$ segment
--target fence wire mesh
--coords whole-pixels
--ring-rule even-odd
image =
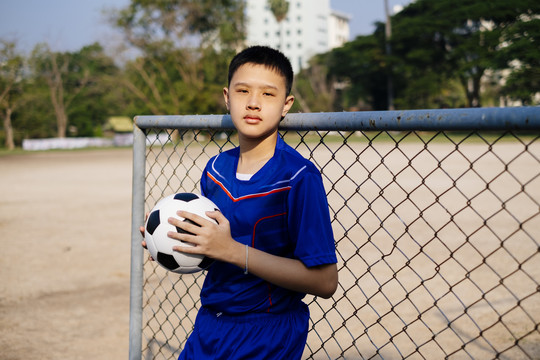
[[[322,174],[328,197],[339,263],[339,288],[329,300],[306,296],[311,312],[310,329],[303,359],[540,359],[540,140],[537,132],[488,131],[293,131],[281,131],[284,140],[317,165]],[[210,157],[238,144],[234,131],[186,129],[146,129],[145,212],[161,198],[174,192],[198,192],[201,172]],[[180,276],[166,271],[145,259],[143,292],[142,355],[145,359],[175,359],[194,326],[204,273]]]

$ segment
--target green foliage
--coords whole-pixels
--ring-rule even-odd
[[[317,112],[323,112],[331,110],[335,107],[338,95],[334,85],[335,79],[329,76],[328,72],[328,68],[324,63],[324,57],[316,57],[312,60],[310,68],[301,71],[295,78],[294,95],[296,95],[296,101],[291,111],[294,112],[304,111]]]
[[[484,102],[494,106],[502,95],[532,105],[534,94],[540,91],[540,51],[538,45],[540,38],[540,2],[530,0],[495,0],[486,2],[473,0],[417,0],[392,17],[391,55],[386,54],[385,47],[384,24],[379,23],[373,35],[359,37],[343,46],[324,55],[324,63],[328,68],[328,78],[335,77],[339,83],[350,83],[338,98],[339,104],[333,110],[368,107],[377,110],[387,109],[387,75],[392,75],[395,107],[403,109],[474,106],[481,106]]]
[[[226,111],[221,94],[226,78],[228,62],[245,37],[243,2],[239,0],[201,1],[186,0],[178,1],[147,1],[133,0],[130,6],[116,14],[115,22],[128,41],[143,54],[127,64],[122,83],[135,99],[134,103],[139,113],[166,114],[209,113]]]
[[[75,52],[52,52],[46,44],[40,44],[34,49],[30,61],[34,79],[38,86],[47,88],[56,119],[57,136],[93,136],[96,129],[104,123],[107,117],[120,109],[117,105],[119,100],[118,93],[114,91],[116,85],[113,79],[118,76],[119,70],[111,58],[106,55],[101,45],[96,43],[84,47],[80,50]],[[42,95],[44,92],[35,92],[34,96]]]
[[[22,144],[22,139],[29,138],[45,138],[57,136],[56,127],[56,120],[54,110],[51,105],[49,95],[49,90],[45,84],[35,81],[33,81],[28,84],[29,87],[25,93],[25,99],[24,106],[14,113],[13,121],[15,132],[15,140],[17,145]]]
[[[288,12],[289,6],[289,2],[286,0],[267,0],[268,5],[275,18],[278,23],[285,19]]]
[[[4,120],[0,137],[6,140],[10,125],[15,144],[19,145],[22,139],[58,136],[62,127],[66,136],[92,136],[101,134],[101,126],[110,115],[224,113],[222,89],[226,84],[228,62],[245,41],[244,0],[132,0],[127,7],[109,15],[110,19],[124,36],[126,44],[136,49],[137,56],[130,55],[120,68],[111,56],[106,54],[100,44],[91,44],[73,52],[55,52],[45,44],[39,44],[27,58],[16,51],[16,43],[0,39],[0,112]],[[310,68],[302,70],[296,77],[294,90],[297,100],[293,111],[387,110],[387,79],[390,74],[393,81],[395,108],[404,109],[498,105],[501,98],[511,101],[518,100],[527,105],[536,105],[534,95],[540,91],[540,2],[531,0],[417,0],[391,18],[393,31],[390,43],[386,43],[383,23],[378,24],[373,34],[358,37],[341,47],[311,59]],[[267,2],[278,21],[287,15],[289,1],[277,0]],[[392,49],[390,56],[386,51],[387,44]],[[10,124],[6,121],[9,108]]]
[[[500,47],[498,59],[501,63],[501,67],[508,67],[512,70],[506,81],[502,89],[503,94],[529,105],[533,104],[533,100],[534,94],[540,92],[540,48],[538,45],[540,42],[540,17],[527,14],[522,17],[521,21],[512,24],[508,26],[504,34],[503,41],[504,45]]]
[[[229,58],[217,53],[212,47],[199,51],[188,49],[164,49],[158,52],[154,52],[153,56],[140,57],[128,63],[123,78],[123,84],[131,90],[136,99],[140,113],[161,114],[174,114],[207,113],[221,112],[226,110],[223,104],[222,89],[225,83],[227,69]]]
[[[123,33],[127,41],[132,45],[143,50],[150,48],[157,44],[163,45],[168,44],[176,47],[180,45],[187,46],[190,42],[193,46],[194,37],[201,41],[205,47],[218,39],[221,47],[231,49],[237,47],[244,38],[245,31],[244,26],[244,5],[242,0],[131,0],[130,4],[125,8],[111,16],[112,21]]]
[[[73,136],[96,136],[101,130],[101,126],[105,124],[106,119],[110,116],[116,115],[122,111],[123,94],[117,90],[117,85],[116,80],[119,75],[119,70],[111,58],[105,55],[102,47],[98,44],[93,44],[83,48],[78,52],[73,54],[73,61],[78,64],[77,69],[74,73],[80,77],[71,80],[75,82],[82,77],[81,71],[88,71],[90,75],[90,79],[87,84],[81,91],[76,100],[72,102],[68,112],[71,127],[68,130],[68,135]]]
[[[342,109],[348,109],[365,108],[366,106],[371,109],[381,110],[386,108],[386,78],[387,58],[385,55],[384,43],[381,39],[381,34],[377,31],[375,34],[367,36],[359,36],[354,40],[322,56],[324,62],[328,68],[328,73],[339,83],[345,83],[350,85],[342,92],[340,101]]]
[[[500,52],[509,30],[523,23],[525,14],[530,18],[540,14],[540,6],[537,1],[525,0],[516,0],[509,2],[505,0],[495,0],[487,2],[471,0],[419,0],[412,3],[394,17],[392,44],[394,53],[416,69],[432,73],[440,79],[437,83],[441,85],[449,79],[459,79],[467,96],[467,106],[481,106],[481,89],[487,70],[495,71],[505,69],[508,63],[521,57],[524,53],[510,52]]]

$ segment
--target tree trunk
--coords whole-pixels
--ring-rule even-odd
[[[66,60],[60,69],[57,62],[56,54],[50,53],[51,59],[50,75],[46,78],[49,86],[50,94],[57,121],[57,137],[61,138],[65,138],[66,134],[68,118],[66,112],[66,107],[64,101],[64,91],[62,77],[62,73],[67,71],[69,62]]]
[[[55,113],[57,121],[57,137],[62,138],[66,138],[67,122],[68,118],[66,112],[63,99],[63,89],[61,81],[59,82],[53,80],[49,82],[51,100]]]
[[[481,81],[482,76],[475,76],[471,77],[461,77],[461,82],[465,90],[467,99],[467,107],[481,107],[480,95],[480,91]]]
[[[12,110],[9,106],[5,111],[3,122],[5,133],[5,145],[8,150],[14,150],[15,148],[14,140],[13,135],[13,129],[11,120]]]

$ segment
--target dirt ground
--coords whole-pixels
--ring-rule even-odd
[[[132,150],[117,149],[41,152],[0,156],[0,275],[0,360],[39,359],[127,359],[129,350],[129,295]],[[517,264],[505,251],[494,252],[488,260],[489,269],[479,268],[470,274],[476,284],[456,286],[455,293],[469,305],[467,317],[459,317],[463,304],[444,300],[454,295],[442,296],[449,283],[423,281],[424,286],[442,299],[438,305],[445,314],[458,319],[451,325],[459,346],[479,330],[467,322],[471,317],[479,324],[497,322],[493,309],[502,317],[504,325],[486,331],[485,337],[498,347],[510,344],[538,324],[538,294],[534,293],[540,278],[536,242],[517,236],[504,242],[514,255],[525,262],[521,271],[506,275],[508,268],[497,268],[508,262],[513,270]],[[351,334],[362,335],[366,323],[378,324],[371,307],[364,306],[364,297],[370,294],[372,307],[382,313],[391,300],[373,296],[379,289],[368,275],[372,272],[382,282],[392,285],[390,267],[400,268],[406,257],[387,250],[386,267],[366,270],[366,263],[380,264],[381,251],[364,245],[361,256],[349,260],[348,269],[340,275],[340,286],[349,292],[348,297],[363,301],[354,309],[339,294],[341,315],[326,318],[339,331],[333,336],[339,340],[342,335],[349,344]],[[397,306],[394,310],[413,325],[420,308],[424,319],[440,332],[439,346],[453,339],[442,330],[449,324],[437,314],[429,315],[429,294],[413,292],[411,302]],[[349,238],[365,239],[355,215],[362,213],[363,200],[352,197],[350,203],[351,213],[344,211],[339,214],[340,223],[350,227]],[[461,208],[453,203],[463,201],[463,194],[476,187],[486,188],[483,182],[475,185],[475,178],[460,177],[461,194],[453,192],[446,198],[441,195],[439,200],[448,209]],[[431,226],[420,226],[414,220],[418,209],[402,206],[397,209],[407,223],[416,223],[407,230],[418,239],[430,239]],[[519,344],[521,348],[500,358],[514,359],[529,358],[522,353],[538,354],[538,326]],[[525,197],[516,197],[515,201],[506,201],[515,216],[527,219],[538,211],[537,202]],[[511,170],[525,182],[538,172],[536,155],[512,163]],[[445,249],[432,245],[423,249],[441,264],[440,272],[453,284],[456,276],[463,276],[437,257],[449,255]],[[375,231],[381,219],[361,218],[365,230],[375,233],[370,240],[384,250],[393,248],[386,235]],[[504,293],[488,290],[489,307],[479,300],[478,288],[495,289],[492,268],[506,276]],[[515,219],[508,215],[493,218],[492,229],[501,234],[517,225]],[[417,286],[419,277],[433,279],[434,263],[426,260],[415,268],[421,275],[412,275],[412,285]],[[500,205],[499,199],[492,196],[471,204],[479,214],[491,214],[492,203]],[[486,170],[483,176],[502,167],[497,157],[490,157],[484,162],[478,161],[474,167]],[[357,186],[344,180],[338,194],[332,193],[330,201],[339,201],[342,196],[353,196]],[[500,197],[515,190],[507,185],[517,182],[500,179],[489,184]],[[460,173],[463,166],[462,156],[447,157],[444,153],[446,171]],[[468,246],[467,251],[454,253],[453,258],[464,264],[474,264],[477,258],[467,258],[478,253]],[[423,215],[435,227],[449,217],[435,208]],[[484,358],[494,350],[478,342],[471,345],[474,358]],[[513,158],[523,147],[505,145],[496,150],[498,156]],[[414,189],[419,181],[417,173],[406,173],[401,181],[401,187]],[[435,173],[429,185],[436,192],[447,185],[448,177],[441,173],[439,178]],[[371,354],[373,346],[363,336],[351,351]],[[455,230],[437,234],[448,246],[458,248]],[[409,259],[417,257],[405,251],[419,247],[406,237],[398,242]],[[385,156],[385,167],[401,169],[403,161],[400,157]],[[471,244],[479,244],[497,236],[480,233],[467,239]],[[341,353],[343,349],[328,342],[321,358]],[[409,198],[421,204],[424,198],[429,202],[433,194],[413,191]],[[524,228],[531,234],[538,234],[538,219],[534,214]],[[468,213],[467,219],[456,219],[466,231],[478,217]],[[385,195],[394,200],[402,196],[403,189],[388,187]],[[531,181],[526,191],[532,199],[540,198],[538,187]],[[357,245],[343,241],[339,251],[355,253]],[[391,178],[383,171],[370,175],[381,184]],[[376,168],[376,157],[367,156],[361,163],[369,168]],[[371,205],[384,215],[386,201],[376,201]],[[354,154],[341,154],[340,162],[357,161]],[[403,226],[388,217],[388,232]],[[351,167],[357,178],[366,178],[365,169]],[[321,322],[317,332],[325,338],[330,330]],[[393,288],[399,290],[411,279],[396,277],[401,283]],[[366,187],[362,193],[375,196],[379,190]],[[417,158],[423,166],[429,166],[433,158]],[[418,330],[411,325],[411,332],[418,334],[428,331],[427,325]],[[327,168],[327,175],[340,177],[340,171]],[[372,326],[369,339],[378,339],[376,328]],[[514,294],[527,297],[519,306],[515,305],[517,298]],[[406,352],[410,344],[409,338],[403,337]],[[440,149],[436,146],[430,150],[436,157]],[[363,324],[355,320],[358,309]],[[383,344],[388,333],[380,331]],[[403,323],[383,324],[390,328]],[[538,147],[528,149],[538,155]],[[328,160],[318,155],[321,164]],[[474,147],[468,154],[474,156]],[[459,313],[453,313],[455,304]],[[400,357],[384,356],[388,359]]]
[[[130,228],[132,155],[131,149],[96,150],[45,152],[0,156],[0,226],[1,240],[0,275],[0,358],[4,360],[33,359],[128,359],[129,315]]]

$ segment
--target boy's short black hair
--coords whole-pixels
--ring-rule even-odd
[[[294,76],[291,64],[289,60],[284,54],[277,50],[266,46],[250,46],[239,53],[230,61],[228,76],[228,82],[229,86],[234,73],[244,64],[255,64],[262,65],[277,72],[285,78],[286,90],[287,95],[289,95],[291,91]]]

